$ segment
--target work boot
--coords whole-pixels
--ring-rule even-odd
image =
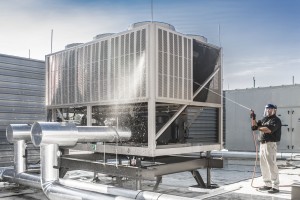
[[[258,188],[258,191],[269,191],[274,188],[266,186],[265,186]]]
[[[273,193],[278,193],[280,191],[278,189],[272,188],[269,190],[268,189],[268,193],[275,194]]]

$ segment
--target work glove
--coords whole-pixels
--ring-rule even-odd
[[[259,120],[258,119],[257,126],[261,127],[262,126],[262,122],[263,121]]]

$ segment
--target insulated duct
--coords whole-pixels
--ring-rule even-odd
[[[33,145],[37,146],[49,144],[57,144],[60,146],[74,146],[78,143],[93,142],[120,142],[129,140],[131,136],[131,131],[119,131],[112,127],[104,126],[82,126],[76,127],[76,125],[72,123],[47,122],[35,122],[32,127],[31,134]]]
[[[123,197],[117,197],[114,195],[101,194],[94,192],[85,191],[81,190],[68,188],[59,184],[58,181],[58,169],[54,167],[57,166],[58,148],[58,144],[54,144],[46,145],[41,146],[41,176],[32,174],[24,173],[26,169],[26,160],[21,158],[24,158],[24,154],[26,146],[25,140],[30,139],[30,135],[32,135],[30,126],[26,124],[12,124],[7,127],[6,135],[9,141],[14,143],[14,157],[15,164],[14,169],[5,169],[1,174],[1,180],[14,183],[20,184],[31,187],[42,189],[47,197],[52,200],[69,199],[76,199],[97,200],[101,199],[114,200],[116,199],[121,200],[129,200],[129,198]],[[83,136],[81,140],[85,141]]]
[[[41,145],[41,183],[42,189],[47,197],[50,199],[58,200],[59,199],[82,199],[95,200],[104,199],[111,200],[115,199],[122,200],[128,200],[131,198],[121,197],[117,197],[114,195],[102,194],[94,192],[87,191],[70,188],[60,185],[58,181],[59,179],[59,172],[57,167],[57,163],[59,152],[57,144],[50,144],[46,145]]]
[[[234,158],[251,159],[255,159],[256,157],[256,152],[245,152],[227,151],[211,151],[210,154],[211,157],[215,157],[230,158]],[[277,159],[286,160],[299,160],[300,158],[300,154],[298,153],[280,153],[280,152],[276,154],[277,158]],[[206,153],[202,153],[203,156],[206,156]]]
[[[113,194],[115,195],[122,196],[139,200],[192,200],[195,198],[179,197],[181,196],[170,195],[159,193],[146,191],[136,190],[131,190],[122,188],[114,187],[115,186],[97,184],[84,182],[84,183],[80,181],[68,179],[60,179],[59,182],[63,185],[70,187],[75,188],[91,191],[99,192],[107,194]]]
[[[31,126],[28,124],[9,124],[6,130],[6,137],[8,141],[8,142],[12,143],[16,141],[22,140],[29,141],[31,140],[31,134],[30,136]]]
[[[2,177],[3,181],[9,182],[11,183],[15,183],[31,187],[41,189],[40,177],[39,175],[35,175],[26,173],[16,173],[16,170],[12,169],[7,169],[2,173]]]
[[[26,159],[27,159],[25,154],[26,145],[26,141],[30,141],[30,135],[31,126],[27,124],[11,124],[7,127],[6,131],[6,135],[7,139],[9,142],[14,144],[14,165],[15,173],[18,174],[26,171]]]
[[[159,193],[136,191],[129,190],[118,188],[111,189],[111,186],[96,185],[75,181],[60,179],[59,181],[59,172],[57,166],[57,161],[60,154],[58,144],[46,144],[50,141],[53,141],[53,136],[55,137],[59,136],[64,142],[57,142],[60,144],[66,145],[65,140],[76,130],[72,124],[48,123],[35,123],[30,134],[39,142],[41,149],[41,162],[42,170],[41,181],[43,190],[48,197],[52,199],[54,194],[62,193],[65,194],[66,187],[58,186],[59,182],[68,187],[81,189],[78,191],[90,191],[90,193],[99,192],[106,193],[105,199],[110,199],[111,195],[117,196],[118,199],[127,199],[154,200],[156,199],[163,200],[175,199],[190,200],[191,198],[180,197],[171,195],[166,195]],[[111,127],[96,127],[78,127],[78,133],[73,135],[74,140],[81,141],[99,142],[100,141],[118,141],[119,139],[116,140],[116,133],[117,133],[117,138],[130,138],[130,132],[114,132],[113,135]],[[77,191],[71,192],[70,195],[75,195]],[[77,196],[84,197],[81,193]],[[74,144],[71,141],[70,145],[76,145]],[[92,199],[89,196],[85,198]],[[57,134],[53,133],[57,130]],[[61,190],[62,187],[65,190]]]
[[[41,176],[32,174],[24,173],[25,168],[16,166],[23,166],[26,160],[19,159],[15,159],[16,163],[15,169],[7,169],[2,172],[1,176],[3,181],[12,182],[40,189],[42,189],[47,197],[52,200],[68,199],[89,200],[97,200],[101,199],[108,200],[128,200],[132,199],[145,200],[192,200],[192,198],[183,197],[152,192],[144,191],[135,191],[111,186],[88,183],[73,180],[59,179],[58,163],[58,156],[60,156],[59,148],[59,144],[67,144],[74,145],[74,141],[82,141],[84,142],[91,141],[95,142],[100,141],[100,137],[106,141],[117,141],[121,138],[130,138],[130,132],[114,132],[114,136],[113,136],[111,127],[102,127],[98,130],[97,127],[84,127],[76,129],[72,124],[48,123],[35,123],[35,128],[32,127],[31,135],[35,140],[36,144],[40,144],[41,170]],[[7,136],[14,138],[15,148],[15,156],[18,157],[22,156],[26,146],[24,138],[28,138],[29,133],[27,125],[17,125],[19,126],[10,125],[9,131],[7,131]],[[104,131],[104,135],[95,139],[91,139],[95,136],[96,132],[101,135],[101,130]],[[65,142],[67,138],[74,139],[69,143]],[[51,137],[58,137],[64,142],[59,142],[58,138],[54,139]],[[48,144],[50,141],[60,143]],[[70,137],[72,133],[75,133],[74,138]],[[23,136],[21,137],[21,132]]]

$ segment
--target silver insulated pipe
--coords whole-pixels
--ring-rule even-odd
[[[76,145],[77,142],[90,142],[105,141],[116,142],[131,138],[131,132],[116,132],[112,127],[76,127],[72,124],[48,123],[35,123],[31,130],[31,138],[40,146],[41,170],[41,176],[32,174],[23,173],[24,167],[16,167],[17,166],[23,166],[24,160],[19,159],[15,159],[16,162],[15,169],[7,169],[0,173],[1,176],[4,181],[12,182],[36,188],[42,189],[48,198],[54,200],[68,199],[89,200],[97,200],[101,199],[106,200],[128,200],[132,199],[147,200],[190,200],[193,198],[181,197],[177,196],[145,191],[136,191],[104,185],[95,184],[63,179],[59,179],[58,162],[58,157],[60,156],[59,145]],[[15,156],[22,156],[25,149],[25,142],[24,137],[27,140],[30,133],[28,125],[10,125],[7,132],[7,137],[16,144],[15,148]],[[16,173],[17,169],[21,173]],[[52,144],[49,142],[55,142]]]
[[[26,145],[26,141],[30,141],[31,137],[31,126],[27,124],[11,124],[7,127],[6,132],[6,137],[9,142],[14,144],[14,166],[15,172],[16,174],[21,173],[26,171],[26,158],[25,153]]]
[[[6,169],[0,173],[3,181],[11,182],[20,184],[36,188],[42,189],[48,198],[53,200],[70,199],[79,199],[94,200],[103,199],[112,200],[116,199],[123,200],[128,200],[131,198],[119,197],[115,195],[102,194],[95,192],[86,191],[80,190],[74,188],[70,188],[63,186],[58,183],[58,169],[56,168],[57,164],[58,152],[58,144],[54,144],[44,145],[41,146],[41,176],[33,174],[23,173],[26,169],[26,161],[24,158],[26,145],[26,141],[30,140],[32,134],[31,131],[31,126],[26,124],[12,124],[7,127],[6,135],[8,141],[14,143],[14,155],[15,169]],[[80,137],[80,141],[90,141],[84,137]],[[81,133],[86,134],[82,130]],[[39,137],[34,138],[38,139]]]
[[[6,181],[11,183],[15,183],[31,187],[41,189],[41,184],[40,177],[41,176],[32,174],[24,173],[16,173],[14,169],[7,169],[2,173],[2,177],[3,181]]]
[[[70,199],[89,200],[97,200],[101,199],[106,200],[116,200],[114,199],[123,200],[131,200],[131,198],[122,197],[114,195],[104,194],[72,188],[61,185],[58,181],[59,179],[59,172],[57,166],[57,162],[59,153],[58,144],[50,144],[46,145],[41,145],[41,183],[42,189],[47,197],[52,200]]]
[[[22,140],[29,141],[31,140],[31,125],[27,124],[11,124],[7,126],[6,133],[6,137],[8,141],[8,142],[12,143],[16,141]]]
[[[105,199],[109,200],[112,199],[127,200],[132,198],[120,197],[115,195],[111,195],[71,188],[59,184],[58,156],[60,156],[59,146],[73,146],[77,144],[77,142],[117,142],[121,140],[128,139],[132,136],[130,132],[116,132],[116,130],[110,127],[77,127],[72,123],[44,122],[35,122],[32,127],[31,134],[32,141],[36,146],[40,146],[41,168],[41,182],[42,188],[46,196],[50,199],[83,199],[92,200]]]
[[[220,157],[224,158],[241,159],[255,159],[257,155],[256,152],[246,152],[228,151],[211,151],[210,154],[211,157]],[[277,159],[282,160],[299,160],[300,158],[300,153],[284,153],[278,152],[276,155]],[[206,153],[202,153],[201,155],[206,157]],[[259,153],[258,154],[259,156]]]
[[[6,137],[9,142],[14,144],[14,169],[6,169],[2,174],[2,179],[5,181],[16,183],[36,188],[41,188],[40,180],[40,176],[31,174],[25,173],[26,169],[26,158],[25,156],[26,142],[31,140],[31,126],[27,124],[11,124],[7,127],[6,132]]]
[[[35,122],[32,127],[31,131],[31,135],[32,141],[35,146],[50,144],[57,144],[60,146],[74,146],[78,143],[93,142],[117,142],[126,141],[130,139],[131,135],[131,131],[119,131],[112,127],[104,126],[82,126],[76,127],[76,125],[72,123],[47,122],[46,122]]]
[[[107,194],[111,194],[139,200],[193,200],[194,198],[183,197],[179,196],[164,194],[155,192],[136,190],[132,190],[123,188],[113,187],[115,186],[106,185],[91,183],[83,182],[75,180],[67,179],[59,179],[59,182],[63,185],[74,188],[91,191],[99,192]]]

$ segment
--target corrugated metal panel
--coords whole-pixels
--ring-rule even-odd
[[[129,100],[140,100],[140,98],[146,98],[146,79],[147,75],[146,64],[146,52],[148,44],[146,44],[147,28],[140,28],[120,34],[93,41],[84,45],[70,49],[47,56],[47,71],[49,79],[47,83],[48,93],[47,105],[52,106],[60,106],[64,105],[93,103],[100,104],[111,103],[112,101]]]
[[[188,38],[169,30],[158,28],[157,31],[157,43],[158,49],[157,53],[158,61],[158,82],[157,86],[158,94],[158,98],[165,99],[192,100],[192,65],[191,44],[192,40]]]
[[[0,54],[0,147],[0,166],[5,166],[12,165],[13,157],[12,145],[7,143],[5,134],[7,125],[19,123],[32,123],[36,121],[46,121],[45,98],[45,64],[43,61],[35,60]],[[30,159],[35,159],[29,150]],[[37,148],[32,147],[35,152]]]
[[[194,107],[191,107],[187,108],[187,116],[188,120],[189,134],[188,141],[194,143],[215,143],[219,141],[218,134],[218,109],[216,108],[204,108]]]
[[[6,143],[0,143],[0,167],[13,166],[14,164],[14,154],[13,145]],[[33,144],[29,143],[31,144],[27,144],[27,164],[38,164],[40,160],[40,152],[38,147],[33,146]]]
[[[300,139],[299,135],[300,125],[300,85],[290,85],[288,86],[281,86],[258,88],[225,91],[226,97],[225,104],[226,113],[225,111],[226,125],[226,148],[230,150],[239,151],[255,151],[255,147],[253,142],[252,131],[250,127],[250,110],[242,106],[245,106],[252,109],[256,112],[257,120],[262,119],[265,105],[268,103],[272,103],[278,106],[277,113],[283,124],[282,129],[281,140],[278,144],[278,151],[283,152],[300,152]]]

